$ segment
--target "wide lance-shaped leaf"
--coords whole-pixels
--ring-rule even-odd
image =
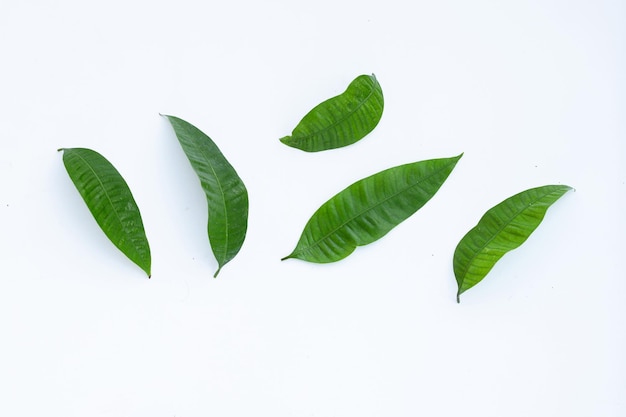
[[[314,152],[343,147],[356,142],[364,137],[374,129],[382,117],[384,102],[381,86],[374,75],[359,75],[348,87],[345,92],[321,103],[308,112],[293,131],[291,136],[284,137],[279,140],[289,146],[310,152]]]
[[[206,196],[208,207],[208,235],[213,253],[218,263],[218,268],[214,275],[216,277],[224,265],[233,259],[237,254],[242,246],[246,236],[248,213],[248,194],[245,185],[233,167],[226,159],[215,143],[205,134],[193,125],[179,118],[172,116],[165,116],[170,122],[181,145],[183,150],[199,178],[203,190]]]
[[[527,190],[517,194],[503,201],[486,212],[475,227],[470,230],[460,241],[455,250],[453,260],[453,267],[458,286],[457,302],[460,302],[460,295],[480,282],[489,272],[500,258],[510,251],[522,245],[542,221],[549,207],[563,195],[572,188],[565,185],[548,185]]]
[[[139,209],[126,182],[114,166],[100,154],[92,150],[83,148],[62,148],[58,150],[63,152],[63,161],[69,175],[96,221],[105,234],[117,248],[142,269],[151,277],[151,253]]]
[[[356,247],[366,245],[379,239],[418,210],[434,196],[451,172],[462,155],[455,157],[429,160],[406,164],[385,170],[356,182],[337,194],[321,206],[308,221],[296,246],[292,253],[283,259],[294,258],[317,263],[328,263],[338,261],[350,255]]]

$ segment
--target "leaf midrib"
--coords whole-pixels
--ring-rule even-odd
[[[106,188],[100,178],[100,177],[88,161],[78,152],[74,153],[89,169],[100,185],[109,203],[122,230],[126,232],[123,221],[122,221],[118,211],[112,201]],[[143,257],[137,249],[133,241],[133,246],[138,254],[139,254],[143,260]],[[119,242],[114,242],[117,246]]]
[[[224,260],[226,257],[226,253],[228,252],[229,242],[229,219],[225,196],[224,190],[221,182],[219,177],[216,172],[210,159],[210,151],[204,147],[198,145],[193,141],[195,149],[199,150],[206,163],[210,169],[215,179],[219,189],[219,193],[224,211],[225,223],[225,245],[223,246]],[[223,263],[223,259],[218,261],[220,269]],[[208,196],[205,191],[205,196],[207,199],[207,204],[209,207],[209,201]],[[209,218],[211,215],[209,212]]]
[[[311,251],[313,248],[318,246],[329,237],[357,218],[361,217],[364,214],[376,208],[399,195],[414,187],[415,187],[444,170],[450,165],[448,164],[443,167],[413,184],[404,188],[376,204],[375,204],[360,212],[338,226],[306,248],[294,252],[292,255]],[[355,243],[355,247],[360,245]],[[344,191],[351,187],[351,186],[344,190]]]
[[[371,90],[367,96],[352,110],[347,113],[344,117],[321,129],[309,134],[305,135],[295,135],[295,138],[299,140],[310,140],[313,136],[318,135],[346,121],[355,113],[373,96],[376,91],[376,87],[378,83],[375,79],[373,84]],[[339,99],[342,95],[348,93],[346,91],[338,96],[337,96],[328,100]],[[292,134],[292,139],[294,136]]]

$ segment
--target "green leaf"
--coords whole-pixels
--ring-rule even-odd
[[[317,263],[327,263],[341,260],[353,252],[357,246],[362,246],[377,240],[414,213],[431,199],[447,178],[462,155],[455,157],[423,161],[402,165],[385,170],[356,182],[337,194],[325,203],[315,212],[306,225],[294,252],[282,259],[294,258]]]
[[[549,185],[526,190],[503,201],[486,212],[475,227],[464,236],[456,247],[453,260],[453,267],[458,286],[457,302],[460,302],[460,295],[477,284],[483,279],[502,256],[523,244],[542,221],[548,208],[563,195],[573,188],[563,185]]]
[[[150,250],[139,209],[127,184],[115,167],[101,155],[93,150],[82,148],[62,148],[58,150],[63,152],[63,162],[70,177],[100,227],[113,244],[151,277],[151,257]]]
[[[361,75],[353,80],[344,93],[329,99],[316,106],[303,118],[293,131],[291,136],[284,137],[279,140],[289,146],[310,152],[314,152],[343,147],[356,142],[364,137],[374,129],[380,120],[382,115],[384,104],[382,89],[374,75]]]
[[[224,265],[236,256],[243,244],[246,235],[248,214],[248,194],[245,186],[233,167],[226,159],[215,143],[208,136],[191,124],[179,118],[166,115],[174,130],[183,150],[199,178],[207,199],[208,207],[208,237],[215,257],[218,263],[218,268],[214,275],[216,277]]]

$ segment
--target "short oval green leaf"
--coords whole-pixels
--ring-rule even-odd
[[[126,182],[114,166],[100,154],[92,150],[83,148],[62,148],[58,150],[63,152],[63,161],[69,175],[99,226],[115,246],[151,277],[151,253],[139,209]]]
[[[475,227],[470,230],[460,241],[455,250],[453,260],[453,267],[458,287],[457,302],[460,302],[460,295],[480,282],[489,272],[502,256],[523,244],[542,221],[549,207],[568,191],[573,188],[565,185],[549,185],[526,190],[503,201],[486,212]]]
[[[179,118],[166,115],[174,130],[183,150],[199,178],[203,190],[206,196],[208,205],[208,235],[213,253],[218,263],[218,268],[214,275],[216,277],[224,265],[233,259],[242,247],[246,235],[248,215],[248,194],[244,183],[216,145],[208,136],[191,124]]]
[[[349,85],[345,92],[321,103],[308,112],[293,131],[291,136],[284,137],[279,140],[289,146],[309,152],[315,152],[343,147],[355,143],[364,137],[376,127],[382,117],[384,102],[381,86],[374,75],[360,75]]]
[[[429,160],[406,164],[388,169],[358,181],[337,194],[321,206],[308,221],[296,246],[292,253],[282,259],[295,258],[316,263],[328,263],[338,261],[350,255],[357,246],[363,246],[378,240],[403,221],[413,214],[430,200],[443,184],[462,155],[455,157]]]

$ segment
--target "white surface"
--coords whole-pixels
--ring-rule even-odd
[[[454,416],[626,416],[626,310],[623,303],[626,281],[622,270],[626,179],[624,142],[626,7],[622,1],[337,1],[161,1],[4,1],[0,15],[0,269],[0,416]],[[322,202],[357,179],[400,163],[455,155],[466,153],[438,194],[420,211],[381,240],[332,265],[278,260],[292,250],[307,219]],[[240,254],[213,280],[216,267],[205,233],[206,205],[196,178],[166,121],[158,113],[177,115],[195,124],[214,139],[245,181],[251,200],[248,237]],[[518,191],[554,182],[576,187],[551,208],[543,224],[523,247],[505,257],[481,284],[464,294],[457,306],[451,260],[457,242],[488,208]],[[141,209],[153,253],[153,278],[149,280],[105,239],[68,178],[56,148],[81,146],[100,151],[124,174]],[[375,72],[385,93],[385,113],[376,131],[353,147],[308,155],[278,143],[312,106],[342,91],[355,76]]]

